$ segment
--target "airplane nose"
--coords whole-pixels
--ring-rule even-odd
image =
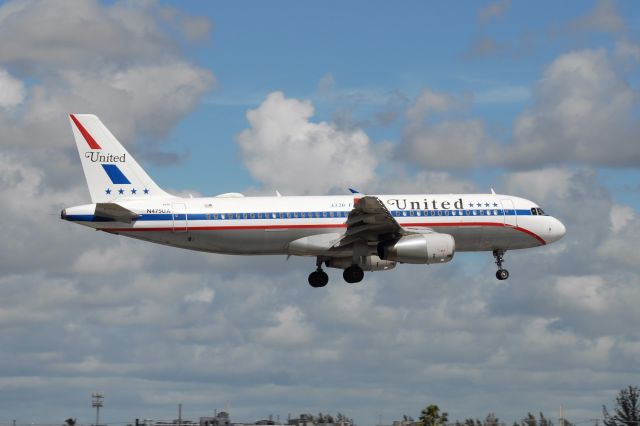
[[[553,218],[552,217],[552,221],[549,227],[549,242],[553,242],[557,241],[563,237],[566,233],[566,228],[562,222],[557,219]]]

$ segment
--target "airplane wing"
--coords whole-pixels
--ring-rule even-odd
[[[140,217],[140,215],[119,205],[115,203],[97,203],[94,215],[97,217],[109,219],[119,222],[126,223],[131,223]]]
[[[374,196],[365,196],[355,201],[354,207],[349,214],[347,220],[347,230],[337,245],[337,247],[343,247],[358,241],[368,243],[373,242],[377,242],[398,237],[407,233],[397,221],[396,221],[380,199]]]

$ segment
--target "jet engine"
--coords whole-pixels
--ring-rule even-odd
[[[378,243],[378,255],[382,260],[394,261],[402,263],[419,264],[428,264],[448,262],[452,260],[455,250],[455,243],[454,239],[451,235],[439,233],[431,233],[427,234],[417,234],[404,236],[394,241]]]
[[[388,260],[383,260],[375,255],[370,255],[368,256],[363,256],[358,264],[364,271],[379,271],[392,269],[396,266],[396,262]],[[326,262],[326,266],[334,268],[345,269],[352,265],[352,257],[338,257],[336,258],[332,258]]]

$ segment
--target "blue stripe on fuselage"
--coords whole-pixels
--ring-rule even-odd
[[[322,212],[257,212],[235,213],[213,213],[209,214],[197,213],[186,214],[182,213],[178,214],[165,213],[161,214],[143,213],[138,217],[136,221],[157,221],[186,220],[191,221],[266,220],[309,219],[339,219],[348,217],[348,211],[326,211]],[[512,216],[532,216],[531,210],[507,210],[486,208],[484,209],[460,210],[394,210],[389,212],[395,217],[400,218],[427,217],[474,217],[483,216],[487,217]],[[67,220],[83,222],[106,222],[113,221],[112,219],[97,217],[93,215],[68,215]],[[292,215],[298,217],[288,217]]]

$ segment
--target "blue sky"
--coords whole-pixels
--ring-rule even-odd
[[[274,414],[342,411],[366,426],[417,414],[427,403],[437,403],[456,420],[496,413],[507,425],[539,410],[554,419],[560,404],[574,423],[601,417],[601,404],[611,405],[618,390],[637,381],[640,363],[640,251],[640,145],[640,8],[632,0],[431,2],[293,2],[130,2],[10,0],[0,3],[0,200],[5,225],[0,250],[0,423],[60,423],[71,415],[84,424],[91,423],[90,393],[105,392],[104,420],[113,425],[137,418],[173,419],[178,401],[192,419],[230,404],[233,420],[255,420]],[[61,208],[86,203],[89,197],[68,122],[68,112],[96,113],[162,187],[177,193],[319,194],[345,193],[350,186],[369,193],[501,192],[532,199],[567,225],[567,235],[556,245],[508,253],[509,282],[495,281],[493,259],[486,253],[458,253],[452,263],[433,267],[407,266],[366,276],[363,286],[342,285],[339,271],[329,269],[330,285],[314,293],[305,280],[315,263],[309,258],[239,257],[194,253],[93,232],[58,220]]]
[[[234,138],[247,124],[245,117],[247,109],[256,108],[269,92],[283,91],[287,96],[312,100],[316,110],[313,121],[331,121],[338,110],[350,109],[356,117],[363,118],[380,111],[391,95],[398,94],[410,99],[425,88],[445,92],[473,92],[474,102],[464,114],[486,120],[499,139],[506,141],[512,136],[513,121],[531,102],[531,93],[546,67],[561,53],[586,47],[612,49],[616,38],[604,31],[571,32],[566,24],[588,12],[584,2],[522,2],[511,4],[502,14],[482,20],[479,16],[482,5],[463,3],[453,6],[442,3],[406,2],[399,5],[385,2],[269,3],[187,2],[180,5],[191,14],[208,16],[215,27],[210,36],[193,45],[183,47],[192,61],[216,73],[217,86],[204,96],[198,108],[178,124],[166,141],[169,148],[188,153],[184,163],[154,173],[162,183],[172,187],[197,189],[203,195],[260,185],[242,168]],[[637,197],[622,184],[640,178],[636,169],[605,168],[603,182],[611,188],[619,199],[635,204]],[[376,142],[386,140],[396,144],[402,136],[401,118],[388,126],[373,125],[365,126],[368,135]],[[479,39],[491,38],[508,47],[494,55],[472,54],[472,45]],[[621,2],[615,6],[630,29],[638,26],[638,14],[631,2]],[[324,97],[318,90],[320,79],[332,75],[334,95]],[[481,170],[473,176],[483,184],[495,184],[492,170]],[[355,102],[344,97],[348,94],[367,97]],[[637,83],[636,72],[628,77]]]

